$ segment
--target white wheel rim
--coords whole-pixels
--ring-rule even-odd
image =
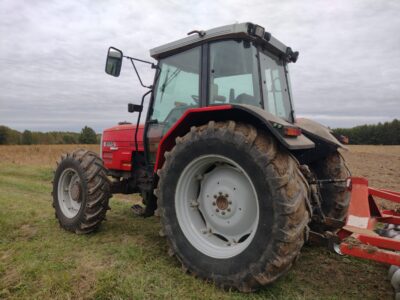
[[[61,173],[60,178],[58,184],[58,200],[59,206],[61,210],[65,217],[70,218],[74,218],[78,213],[80,209],[82,204],[81,198],[81,188],[80,179],[78,174],[74,169],[68,168]]]
[[[198,250],[204,254],[213,258],[224,259],[236,256],[246,249],[253,239],[259,222],[259,208],[257,194],[248,174],[234,161],[224,156],[218,155],[205,155],[193,160],[183,171],[178,180],[175,195],[175,210],[180,227],[188,241]]]

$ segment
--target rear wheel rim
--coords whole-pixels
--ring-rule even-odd
[[[70,219],[74,218],[80,210],[82,205],[82,189],[80,179],[78,174],[73,168],[68,168],[61,173],[60,178],[58,184],[58,200],[59,206],[64,216]]]
[[[204,254],[213,258],[224,259],[233,257],[244,251],[249,245],[253,239],[259,223],[259,209],[257,193],[250,178],[241,166],[232,160],[222,155],[207,155],[195,158],[183,171],[178,180],[175,195],[175,210],[180,227],[188,241],[198,250]]]

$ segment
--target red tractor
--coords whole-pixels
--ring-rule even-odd
[[[127,194],[140,193],[143,198],[144,208],[135,206],[136,213],[146,217],[156,214],[161,217],[163,231],[171,251],[191,274],[214,282],[221,287],[250,291],[272,282],[290,269],[310,235],[325,238],[344,226],[350,201],[350,173],[337,149],[343,147],[340,140],[327,128],[313,121],[295,118],[288,69],[288,64],[297,62],[298,54],[275,38],[261,26],[250,23],[240,23],[216,28],[206,31],[193,31],[185,38],[153,49],[149,52],[157,64],[126,56],[118,49],[111,47],[108,52],[105,72],[113,76],[119,76],[123,58],[130,60],[142,85],[135,62],[149,63],[155,70],[154,83],[144,95],[139,105],[128,104],[128,112],[138,112],[137,124],[123,123],[105,130],[102,137],[100,157],[92,152],[81,149],[63,156],[56,169],[53,187],[53,202],[60,225],[67,230],[77,233],[89,233],[98,229],[106,214],[112,194],[119,193]],[[147,95],[149,98],[145,125],[139,124]]]

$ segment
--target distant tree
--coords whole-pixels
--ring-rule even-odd
[[[76,144],[77,141],[76,140],[72,135],[66,134],[65,135],[64,134],[62,138],[64,143],[65,144]]]
[[[95,131],[91,128],[87,126],[85,126],[81,131],[79,138],[79,142],[82,144],[96,144],[97,142],[97,137]]]
[[[4,126],[0,126],[0,145],[3,145],[7,143],[7,134],[8,128]]]
[[[21,138],[21,134],[19,131],[8,128],[10,127],[0,125],[0,145],[3,144],[20,144]]]
[[[384,145],[400,145],[400,121],[395,118],[392,122],[388,122],[371,125],[364,125],[358,126],[351,128],[338,128],[333,130],[335,133],[347,136],[351,144],[366,144],[377,145],[375,144]]]
[[[10,144],[14,145],[22,143],[21,142],[22,134],[20,132],[16,130],[10,129],[8,136],[7,143]]]
[[[31,145],[33,142],[33,136],[31,131],[27,130],[25,130],[22,134],[22,144],[27,145]]]
[[[96,140],[97,144],[99,144],[101,143],[101,140],[102,134],[97,134],[97,142]]]

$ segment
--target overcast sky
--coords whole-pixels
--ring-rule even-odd
[[[400,0],[288,1],[281,0],[243,1],[115,1],[40,1],[0,0],[0,123],[19,130],[69,130],[78,131],[86,124],[99,132],[123,120],[133,120],[134,116],[126,112],[126,103],[139,101],[144,90],[140,86],[127,60],[118,79],[103,73],[107,48],[112,45],[123,50],[124,54],[150,60],[149,49],[183,37],[192,29],[205,29],[233,23],[250,21],[262,25],[277,38],[301,53],[298,62],[290,65],[292,88],[297,116],[312,118],[330,127],[347,127],[360,124],[381,122],[400,117]],[[154,71],[145,66],[140,68],[146,82],[150,84]]]

